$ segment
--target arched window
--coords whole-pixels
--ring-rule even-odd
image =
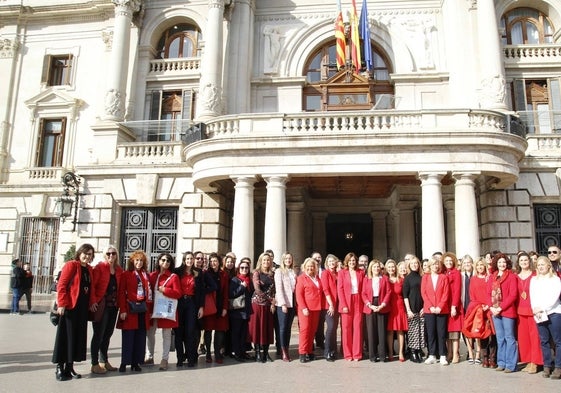
[[[540,44],[553,43],[553,26],[545,14],[537,10],[529,8],[516,8],[505,13],[501,19],[501,26],[504,32],[502,38],[503,44],[511,45],[526,44]]]
[[[390,71],[387,60],[373,45],[372,50],[374,59],[373,64],[373,70],[369,73],[365,71],[358,75],[347,69],[337,70],[335,41],[331,41],[319,48],[309,57],[304,70],[307,79],[303,94],[303,107],[305,111],[361,110],[371,109],[377,102],[382,104],[378,109],[391,109],[393,99],[386,99],[393,96],[394,90],[389,79]]]
[[[158,44],[158,58],[176,58],[199,57],[200,53],[200,49],[198,44],[202,37],[200,30],[194,26],[187,24],[179,24],[171,27],[162,35]]]

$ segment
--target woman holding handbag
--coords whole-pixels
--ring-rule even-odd
[[[130,256],[128,261],[126,270],[122,275],[118,295],[118,301],[120,312],[117,324],[117,328],[122,330],[122,345],[121,364],[119,368],[119,372],[126,372],[126,365],[131,365],[131,371],[141,372],[140,364],[144,361],[146,342],[146,331],[150,323],[150,316],[148,304],[152,302],[152,293],[149,282],[149,277],[147,271],[147,255],[142,251],[135,251]]]
[[[249,329],[249,322],[252,311],[252,306],[251,299],[254,289],[250,274],[251,259],[243,257],[236,270],[237,274],[230,280],[229,291],[229,298],[232,305],[229,310],[229,314],[230,329],[232,341],[232,350],[237,361],[242,362],[250,359],[245,350]]]
[[[57,314],[61,316],[57,329],[52,359],[53,363],[57,364],[56,371],[56,379],[62,381],[81,378],[81,375],[76,372],[73,367],[73,362],[86,360],[87,344],[87,334],[88,310],[92,303],[92,294],[94,285],[92,268],[90,264],[94,255],[94,247],[89,244],[83,244],[76,252],[74,260],[66,262],[62,269],[57,287]]]
[[[93,271],[95,286],[92,296],[94,297],[92,307],[96,308],[95,313],[101,313],[101,319],[92,321],[93,333],[91,344],[91,372],[95,374],[104,374],[108,371],[114,371],[118,370],[108,362],[108,351],[110,340],[114,330],[118,314],[117,297],[119,285],[123,270],[119,264],[119,255],[116,247],[110,245],[105,252],[105,260],[99,263],[94,267]],[[101,311],[97,308],[104,308]]]
[[[156,300],[157,293],[161,294],[169,298],[178,299],[181,295],[181,291],[179,279],[177,275],[173,273],[175,266],[174,258],[168,253],[163,253],[158,256],[158,269],[151,273],[149,279],[151,288],[154,294],[154,300]],[[174,319],[158,318],[153,317],[150,321],[150,327],[147,332],[147,354],[145,364],[154,364],[155,337],[156,329],[159,328],[162,330],[163,347],[162,358],[160,363],[159,370],[164,371],[168,369],[168,362],[172,336],[172,329],[178,326],[177,317],[177,310]]]

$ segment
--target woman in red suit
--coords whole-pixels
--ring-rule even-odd
[[[448,320],[448,359],[453,364],[458,363],[460,358],[459,351],[459,340],[463,322],[463,311],[461,299],[462,282],[461,273],[457,268],[458,262],[456,255],[450,252],[448,252],[443,255],[443,260],[449,282],[450,290],[450,314]]]
[[[389,311],[387,327],[388,357],[390,361],[393,359],[394,339],[394,331],[397,335],[398,341],[398,356],[400,363],[405,361],[404,353],[405,337],[405,333],[408,329],[407,315],[402,291],[403,287],[403,282],[407,272],[405,261],[398,264],[391,259],[386,262],[385,267],[387,274],[391,296],[390,295]]]
[[[117,298],[119,284],[123,270],[119,264],[119,257],[117,249],[113,246],[109,246],[106,250],[105,255],[105,260],[97,264],[93,270],[94,280],[95,284],[93,296],[94,296],[93,302],[96,310],[100,301],[104,298],[105,304],[101,320],[97,322],[92,322],[93,330],[93,334],[91,342],[91,372],[97,374],[103,374],[109,371],[114,371],[118,370],[108,362],[108,350],[111,337],[114,331],[118,313]]]
[[[212,332],[214,329],[214,348],[215,362],[219,364],[223,363],[224,354],[222,352],[225,334],[229,327],[228,312],[228,296],[229,278],[227,273],[221,269],[221,258],[216,252],[209,255],[209,269],[203,274],[207,275],[207,281],[209,279],[213,281],[216,287],[216,305],[217,313],[213,315],[208,315],[203,318],[204,334],[204,341],[206,349],[206,363],[212,363],[211,348]]]
[[[533,263],[527,253],[522,252],[518,254],[517,268],[518,272],[518,294],[519,294],[517,311],[518,315],[518,322],[517,326],[520,361],[528,364],[521,370],[533,374],[537,373],[538,366],[543,365],[543,358],[538,328],[533,316],[533,311],[531,305],[530,293],[529,289],[531,280],[536,274]]]
[[[179,279],[177,275],[173,273],[175,266],[174,258],[168,253],[161,253],[158,258],[158,269],[151,273],[149,278],[151,288],[154,294],[157,291],[169,298],[178,299],[181,295],[181,289]],[[167,370],[172,336],[172,329],[178,327],[177,316],[177,310],[174,320],[162,318],[154,318],[150,320],[151,325],[147,333],[148,350],[147,357],[145,364],[154,364],[155,335],[157,327],[162,330],[162,339],[163,350],[159,370],[163,371]]]
[[[344,358],[349,361],[359,361],[362,357],[362,316],[363,306],[361,296],[364,271],[357,268],[357,263],[358,259],[354,253],[348,253],[345,257],[343,263],[343,268],[338,274],[337,289],[338,287],[339,312],[341,316],[342,328],[342,345]]]
[[[448,365],[446,353],[446,342],[450,297],[450,290],[447,276],[443,273],[445,269],[443,263],[439,260],[432,258],[428,262],[430,273],[422,275],[421,292],[424,304],[423,309],[425,320],[425,325],[427,332],[427,340],[429,355],[424,364],[432,364],[436,363],[436,357],[440,355],[440,365]]]
[[[122,330],[122,345],[121,364],[119,368],[119,372],[126,372],[126,365],[131,365],[131,371],[141,372],[140,364],[144,361],[146,342],[146,331],[150,323],[149,303],[152,303],[152,293],[149,282],[149,277],[147,271],[147,255],[142,251],[136,251],[131,254],[127,263],[126,271],[122,274],[118,297],[118,301],[120,312],[117,324],[117,328]],[[129,302],[136,303],[146,303],[147,312],[132,313]]]
[[[86,360],[87,344],[87,334],[88,310],[93,304],[92,292],[95,285],[92,268],[90,264],[94,255],[94,247],[89,244],[83,244],[76,252],[74,260],[66,262],[61,271],[57,286],[57,313],[61,316],[57,328],[52,360],[56,365],[56,379],[62,381],[81,378],[80,374],[76,373],[73,367],[73,362]]]
[[[295,292],[298,309],[299,333],[299,352],[300,362],[305,363],[314,360],[313,347],[314,336],[319,322],[320,313],[323,308],[324,302],[323,290],[318,273],[317,262],[311,258],[307,258],[302,265],[303,274],[298,275]]]
[[[365,319],[368,338],[369,355],[371,362],[386,361],[386,349],[387,323],[391,293],[387,276],[382,274],[382,262],[378,260],[374,259],[370,263],[367,269],[367,274],[363,282],[362,295],[362,299],[364,303],[364,307],[363,311],[366,315]]]
[[[338,271],[337,273],[338,258],[331,254],[328,254],[325,260],[325,270],[321,275],[321,279],[325,300],[324,305],[326,310],[326,315],[325,319],[326,325],[324,355],[326,360],[330,362],[334,362],[336,357],[337,335],[337,330],[339,323],[339,318],[337,292],[337,283]]]
[[[487,266],[485,259],[481,257],[476,260],[475,267],[475,273],[470,280],[469,295],[470,302],[467,308],[465,315],[467,316],[471,314],[475,308],[481,306],[483,311],[488,311],[487,298],[487,283],[488,279]],[[488,347],[490,339],[488,338],[480,339],[476,338],[475,343],[475,351],[474,360],[475,364],[481,363],[484,368],[488,368],[490,366],[489,359]],[[480,359],[481,353],[483,353],[483,359]]]

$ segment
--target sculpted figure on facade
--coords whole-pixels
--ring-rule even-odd
[[[120,92],[115,89],[109,89],[105,96],[105,114],[119,120],[122,120],[124,116],[124,98]]]
[[[20,46],[20,43],[16,39],[12,40],[5,38],[4,39],[0,39],[0,58],[9,58],[14,57],[18,50]]]
[[[210,111],[214,113],[220,113],[220,106],[221,108],[220,101],[221,101],[220,96],[221,93],[219,88],[211,82],[207,82],[203,87],[202,92],[202,96],[203,106],[205,110]]]
[[[488,107],[494,107],[498,104],[504,105],[505,101],[506,88],[506,84],[505,80],[503,76],[498,74],[491,77],[485,78],[481,81],[480,98],[480,103],[483,108]]]
[[[284,42],[284,35],[279,26],[268,25],[263,28],[264,44],[264,73],[277,73],[278,71],[279,58],[281,49]]]
[[[109,51],[111,51],[113,43],[113,31],[103,31],[102,34],[102,41],[104,42],[106,50]]]

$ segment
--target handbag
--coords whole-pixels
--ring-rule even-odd
[[[159,291],[154,291],[155,295],[154,300],[154,308],[152,318],[168,319],[174,321],[176,320],[176,313],[178,302],[178,300],[166,296]]]
[[[52,304],[51,309],[49,315],[50,320],[53,325],[53,326],[57,326],[59,324],[60,320],[60,316],[57,312],[58,307],[57,304],[56,300],[54,300]]]
[[[129,310],[129,312],[134,314],[143,313],[147,311],[147,306],[145,301],[137,302],[135,302],[128,300]]]
[[[103,316],[105,308],[106,302],[105,297],[102,297],[98,304],[97,310],[95,312],[89,311],[88,312],[88,320],[96,323],[100,322]]]
[[[244,309],[245,307],[245,293],[243,293],[243,294],[235,298],[233,298],[229,299],[229,309],[231,310]]]
[[[214,291],[207,294],[206,293],[205,299],[205,303],[203,311],[203,317],[206,316],[214,315],[217,313],[216,300],[216,292]]]

